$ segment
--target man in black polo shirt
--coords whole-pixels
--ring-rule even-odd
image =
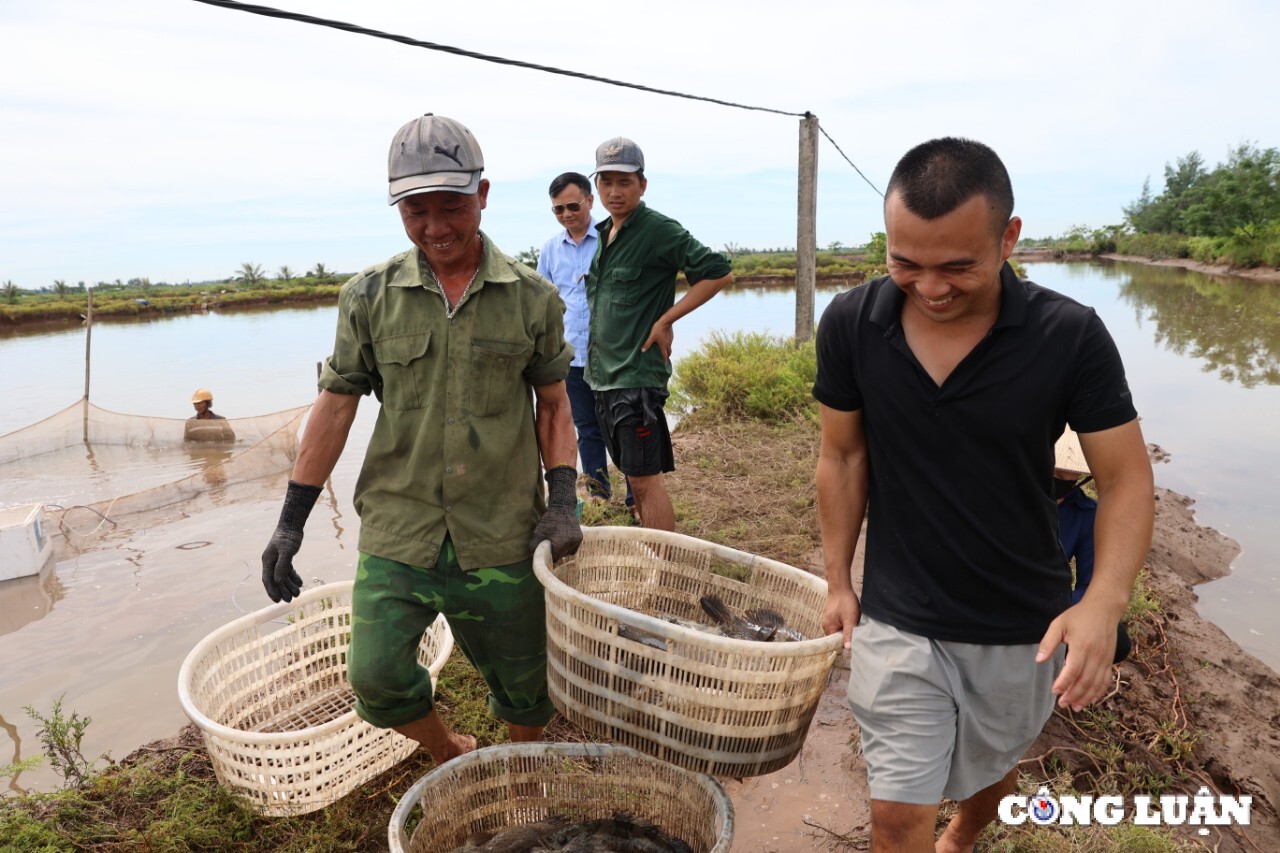
[[[861,729],[872,797],[872,850],[933,851],[936,810],[943,795],[961,805],[937,843],[937,851],[968,851],[1016,783],[1016,764],[1057,704],[1077,710],[1102,697],[1109,687],[1116,629],[1149,546],[1154,512],[1151,469],[1117,349],[1093,310],[1017,277],[1006,263],[1021,233],[1007,171],[993,150],[977,142],[948,138],[926,142],[906,154],[891,176],[885,207],[889,275],[837,297],[823,315],[817,336],[818,374],[813,393],[821,404],[822,441],[816,484],[829,592],[822,623],[828,632],[843,632],[851,652],[850,704]],[[1095,578],[1081,603],[1071,606],[1071,574],[1058,542],[1053,487],[1054,443],[1068,422],[1077,432],[1099,489]],[[868,533],[861,599],[853,590],[850,565],[864,516]]]

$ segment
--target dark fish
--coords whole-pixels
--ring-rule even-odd
[[[666,651],[668,647],[666,642],[663,638],[638,628],[624,624],[619,624],[618,633],[619,637],[643,644],[662,651]]]
[[[453,853],[462,853],[462,851],[473,851],[479,848],[493,837],[493,833],[483,830],[476,830],[469,835],[462,846],[454,849]]]
[[[549,838],[543,849],[547,853],[692,853],[692,849],[683,841],[670,835],[655,824],[632,817],[619,811],[609,818],[592,819],[564,827]]]
[[[699,600],[701,607],[718,626],[724,635],[733,638],[767,642],[773,640],[778,630],[777,626],[767,627],[751,623],[728,607],[717,595],[704,595]]]
[[[546,844],[553,835],[564,828],[568,822],[568,818],[562,815],[551,815],[544,820],[512,827],[502,830],[478,844],[473,844],[473,839],[478,839],[488,834],[481,832],[473,833],[464,846],[455,849],[452,853],[524,853],[529,853]]]
[[[775,640],[805,641],[809,638],[786,624],[785,619],[780,613],[768,608],[760,608],[747,611],[744,615],[746,620],[765,629],[775,628],[777,632]]]

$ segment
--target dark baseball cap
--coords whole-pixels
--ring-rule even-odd
[[[466,194],[477,193],[484,165],[480,146],[468,128],[456,120],[428,113],[404,125],[393,138],[388,159],[389,193],[388,200],[391,205],[408,196],[435,191],[449,191]]]
[[[638,145],[633,141],[624,137],[615,137],[600,144],[596,150],[594,175],[605,171],[632,172],[643,171],[645,167],[643,153]]]

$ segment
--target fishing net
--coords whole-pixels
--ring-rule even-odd
[[[309,405],[254,417],[201,421],[122,414],[108,411],[83,400],[38,423],[0,437],[0,506],[42,502],[60,532],[55,553],[59,560],[87,546],[93,539],[124,527],[153,526],[236,500],[239,496],[258,489],[255,482],[290,469],[296,457],[298,432]]]

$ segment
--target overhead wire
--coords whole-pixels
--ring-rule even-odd
[[[876,185],[869,180],[866,176],[853,162],[845,153],[827,131],[819,124],[819,130],[831,143],[840,154],[866,183],[878,194],[883,198],[884,194]]]
[[[805,118],[812,116],[808,111],[797,112],[735,102],[717,98],[658,88],[577,71],[478,52],[369,28],[345,22],[296,13],[271,7],[228,0],[193,0],[208,5],[269,17],[328,27],[356,34],[398,42],[406,45],[499,64],[539,71],[661,95],[711,103],[732,108]],[[850,159],[825,129],[819,123],[819,128],[840,154],[879,195],[884,195]]]

